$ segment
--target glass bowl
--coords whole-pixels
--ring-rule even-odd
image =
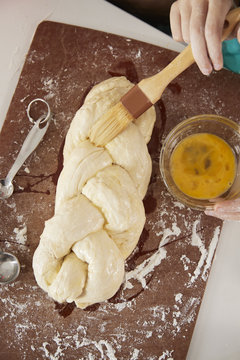
[[[232,199],[236,199],[240,194],[240,168],[238,160],[240,156],[240,126],[232,120],[216,115],[198,115],[183,121],[173,128],[166,138],[161,149],[159,164],[162,177],[165,184],[169,192],[179,201],[185,205],[194,209],[205,210],[211,210],[217,202]],[[196,139],[195,135],[200,133],[209,134],[211,138],[220,138],[228,148],[232,156],[234,166],[233,181],[231,182],[226,190],[214,197],[208,196],[210,197],[201,196],[200,198],[187,194],[186,191],[181,190],[181,186],[177,185],[176,184],[173,178],[173,166],[174,152],[179,143],[183,144],[185,139],[191,136],[192,139]],[[201,186],[206,186],[206,190],[208,190],[209,186],[200,180]],[[209,164],[205,160],[206,168]],[[198,170],[194,170],[199,174]],[[192,175],[189,175],[190,180]],[[196,144],[195,140],[192,142]],[[212,160],[212,167],[214,165]],[[180,177],[181,179],[181,173],[179,173]],[[188,180],[188,173],[186,174]],[[175,164],[180,164],[176,162]]]

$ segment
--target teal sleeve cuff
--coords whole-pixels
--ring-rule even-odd
[[[240,74],[240,45],[237,39],[235,37],[235,39],[223,41],[222,45],[223,59],[224,67],[238,74]]]

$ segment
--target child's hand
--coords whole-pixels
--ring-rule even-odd
[[[212,211],[205,211],[205,214],[219,218],[223,220],[235,220],[240,221],[240,197],[239,199],[233,200],[228,200],[215,205],[215,209]]]
[[[223,66],[221,37],[226,16],[229,11],[233,6],[233,0],[178,0],[173,3],[170,12],[170,21],[173,38],[177,41],[183,41],[187,43],[191,43],[193,55],[196,62],[203,74],[209,75],[213,69],[220,70]],[[237,27],[234,35],[238,37],[238,41],[240,42],[240,26]]]

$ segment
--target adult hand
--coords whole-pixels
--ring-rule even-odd
[[[170,12],[170,24],[173,38],[177,41],[191,43],[192,50],[194,58],[202,73],[206,75],[209,75],[213,69],[220,70],[223,66],[222,48],[221,39],[223,29],[225,20],[227,14],[234,4],[232,0],[178,0],[173,3]],[[240,23],[234,30],[233,37],[237,37],[240,43]]]
[[[237,200],[229,200],[216,204],[214,210],[210,211],[205,211],[205,214],[208,215],[216,217],[223,220],[235,220],[240,221],[240,199],[235,199]]]

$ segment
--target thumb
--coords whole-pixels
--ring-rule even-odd
[[[231,38],[237,38],[240,44],[240,23],[238,23],[234,29],[230,37]]]
[[[237,37],[239,44],[240,42],[240,22],[237,27]]]

